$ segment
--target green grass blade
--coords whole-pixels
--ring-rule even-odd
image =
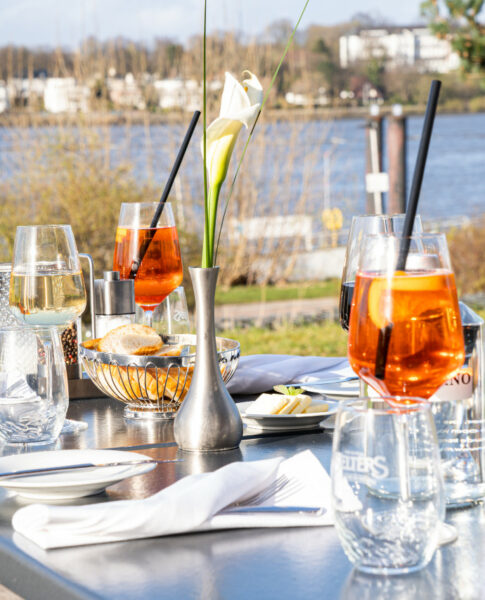
[[[217,261],[217,257],[222,230],[226,215],[237,177],[246,153],[249,143],[252,138],[255,127],[261,113],[265,105],[284,60],[293,41],[294,36],[305,12],[310,0],[306,0],[305,4],[294,27],[286,45],[283,54],[274,73],[269,87],[264,96],[259,114],[253,126],[246,142],[243,148],[242,154],[237,166],[235,174],[233,178],[223,212],[220,225],[215,253],[215,261]]]

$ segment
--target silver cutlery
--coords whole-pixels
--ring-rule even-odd
[[[322,507],[296,506],[237,506],[233,508],[224,509],[220,514],[233,514],[266,513],[305,513],[315,515],[323,515],[326,511],[326,509]]]
[[[273,508],[271,507],[262,507],[261,504],[270,500],[279,501],[290,497],[304,487],[302,482],[296,479],[290,479],[285,475],[283,474],[276,479],[264,489],[257,493],[243,500],[234,503],[228,506],[226,510],[236,510],[249,507],[257,509],[264,508]]]
[[[357,376],[348,376],[344,377],[334,378],[310,381],[296,382],[291,384],[291,386],[300,386],[304,385],[308,386],[318,384],[316,385],[331,384],[343,383],[347,382],[356,381],[360,378]]]
[[[153,464],[168,463],[183,462],[185,459],[142,459],[144,460],[128,461],[121,461],[102,463],[84,463],[40,468],[20,470],[13,472],[0,473],[0,480],[5,479],[51,474],[59,472],[84,470],[122,466],[137,466],[147,464]]]

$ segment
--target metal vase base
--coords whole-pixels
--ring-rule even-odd
[[[154,421],[152,420],[163,421],[172,421],[175,416],[175,412],[162,412],[148,409],[144,410],[137,406],[136,408],[132,408],[129,406],[125,406],[124,411],[124,418],[134,420],[147,420]]]
[[[219,267],[210,268],[190,268],[196,303],[197,325],[197,334],[196,361],[192,380],[189,391],[177,413],[174,423],[174,437],[180,449],[193,452],[219,452],[238,448],[242,438],[243,426],[239,412],[223,381],[220,370],[217,352],[214,315],[214,299]]]

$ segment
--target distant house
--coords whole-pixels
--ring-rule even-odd
[[[49,112],[55,113],[70,112],[87,112],[89,108],[90,89],[86,86],[78,85],[73,77],[66,78],[47,78],[44,91],[44,107]]]
[[[287,103],[296,106],[302,106],[300,107],[309,106],[312,104],[312,98],[307,94],[291,92],[292,91],[285,93],[285,99]]]
[[[413,67],[422,72],[436,72],[445,73],[457,69],[459,65],[459,56],[452,51],[449,41],[445,39],[439,39],[425,27],[384,27],[386,28],[361,29],[351,34],[341,36],[339,40],[339,53],[341,66],[345,68],[354,63],[371,59],[385,59],[387,69],[394,69],[407,66]]]
[[[132,73],[127,73],[124,78],[108,77],[107,82],[108,93],[110,99],[115,105],[130,108],[135,108],[141,110],[146,109],[146,104],[141,90]]]
[[[9,101],[8,96],[7,87],[4,81],[0,81],[0,113],[2,113],[8,110],[9,106]]]
[[[325,88],[321,87],[312,94],[296,92],[297,91],[290,91],[285,94],[285,99],[288,104],[301,107],[318,106],[325,106],[330,103],[330,99]]]
[[[202,93],[200,84],[195,80],[171,79],[162,79],[154,82],[154,87],[158,95],[159,103],[160,108],[164,109],[181,108],[189,111],[193,111],[199,109],[201,104],[201,97]]]
[[[45,85],[45,78],[9,78],[6,85],[9,102],[10,106],[26,106],[43,98]]]

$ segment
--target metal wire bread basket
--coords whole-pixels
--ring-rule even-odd
[[[101,352],[97,350],[97,340],[91,340],[80,345],[80,358],[84,368],[91,379],[103,393],[126,404],[125,416],[129,418],[148,418],[173,419],[190,386],[195,362],[195,352],[196,336],[191,334],[181,335],[161,335],[163,342],[162,355],[135,356]],[[240,343],[234,340],[216,337],[220,369],[224,381],[228,382],[236,370],[240,354]]]

